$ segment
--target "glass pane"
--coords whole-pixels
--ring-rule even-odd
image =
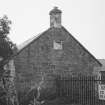
[[[105,71],[101,71],[101,84],[105,84]]]

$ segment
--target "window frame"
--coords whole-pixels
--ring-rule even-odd
[[[56,41],[54,39],[53,44],[53,49],[56,50],[62,50],[63,48],[63,41],[62,40]],[[58,44],[58,45],[57,46],[57,44]],[[57,47],[58,47],[58,48],[57,49]]]

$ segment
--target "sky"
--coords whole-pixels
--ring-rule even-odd
[[[54,8],[53,7],[57,6],[58,8],[62,10],[62,24],[78,41],[93,55],[98,59],[105,59],[105,0],[0,0],[0,17],[4,16],[2,15],[7,15],[10,20],[12,21],[11,30],[9,36],[12,41],[18,45],[21,44],[28,39],[34,36],[39,34],[46,30],[50,27],[50,24],[49,11]]]

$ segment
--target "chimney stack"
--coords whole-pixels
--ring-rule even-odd
[[[61,15],[62,11],[57,8],[59,7],[53,7],[55,8],[51,10],[49,14],[50,14],[50,27],[61,28]]]

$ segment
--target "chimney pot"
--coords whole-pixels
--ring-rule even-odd
[[[61,28],[61,15],[62,11],[57,8],[59,7],[55,7],[50,11],[49,15],[50,13],[50,27]]]

